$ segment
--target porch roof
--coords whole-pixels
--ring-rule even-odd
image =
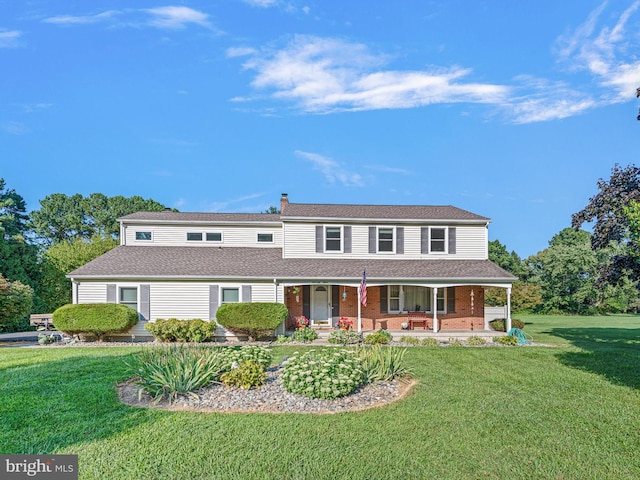
[[[202,278],[263,279],[285,281],[307,281],[338,280],[347,283],[359,282],[362,272],[366,270],[369,283],[410,280],[422,281],[473,281],[491,283],[511,283],[517,278],[488,260],[427,259],[421,260],[293,258],[283,259],[281,248],[195,247],[143,246],[119,246],[69,274],[69,278],[170,278],[185,279]]]

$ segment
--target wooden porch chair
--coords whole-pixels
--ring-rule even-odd
[[[408,318],[409,326],[410,330],[414,330],[415,326],[421,324],[426,331],[429,327],[428,322],[428,317],[426,312],[418,311],[412,311],[408,313]]]

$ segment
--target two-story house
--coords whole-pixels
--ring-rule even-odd
[[[506,288],[508,299],[514,277],[488,260],[488,218],[451,206],[413,206],[289,203],[287,195],[283,193],[280,214],[141,212],[121,217],[121,245],[69,274],[73,283],[73,303],[122,303],[137,309],[142,320],[129,334],[146,335],[143,323],[161,318],[215,320],[216,309],[225,302],[280,302],[286,304],[290,312],[289,329],[295,316],[306,315],[314,327],[333,327],[340,317],[350,317],[364,331],[376,328],[399,329],[411,318],[427,319],[419,326],[433,330],[487,330],[484,318],[484,287]],[[366,270],[366,306],[362,300],[361,283]]]

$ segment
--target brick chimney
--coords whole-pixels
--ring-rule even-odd
[[[280,201],[280,210],[281,214],[284,213],[285,209],[289,202],[288,201],[288,194],[283,192]]]

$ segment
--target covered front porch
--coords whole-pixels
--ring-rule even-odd
[[[284,285],[284,300],[290,313],[286,329],[295,330],[295,317],[303,316],[309,319],[313,329],[330,331],[337,327],[341,318],[352,320],[354,331],[365,332],[380,329],[388,330],[399,335],[410,333],[423,336],[444,335],[446,339],[454,333],[466,332],[468,336],[491,331],[484,313],[484,287],[501,287],[507,289],[507,298],[510,302],[511,284],[451,283],[428,284],[412,283],[376,283],[367,285],[366,306],[362,301],[361,290],[357,284],[331,283]],[[510,309],[507,305],[507,324],[510,329]]]

